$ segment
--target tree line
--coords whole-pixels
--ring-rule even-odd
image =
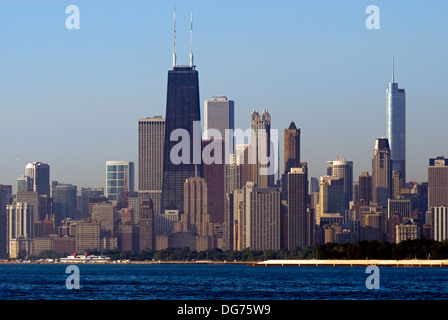
[[[203,260],[214,261],[225,261],[229,262],[236,261],[242,262],[249,261],[260,261],[272,259],[389,259],[393,260],[412,259],[448,259],[448,240],[441,242],[430,239],[416,239],[403,241],[397,244],[385,241],[371,240],[364,240],[354,243],[331,243],[308,246],[302,249],[288,250],[284,249],[278,250],[251,250],[247,248],[241,251],[229,250],[222,250],[217,248],[201,251],[190,250],[189,248],[169,248],[161,250],[141,250],[137,252],[126,251],[122,252],[115,250],[109,250],[101,252],[97,251],[89,251],[88,254],[109,256],[112,260],[151,261],[199,261]],[[32,258],[60,258],[61,255],[52,253],[48,251],[44,251],[38,256]]]

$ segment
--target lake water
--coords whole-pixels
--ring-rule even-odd
[[[243,265],[177,264],[110,264],[100,265],[86,264],[76,265],[79,269],[79,289],[67,289],[66,280],[71,274],[66,272],[67,264],[0,264],[0,300],[156,300],[340,300],[444,300],[448,299],[448,268],[419,268],[379,267],[379,289],[367,289],[366,280],[370,274],[362,267],[251,267]]]

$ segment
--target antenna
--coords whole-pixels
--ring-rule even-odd
[[[175,8],[175,4],[174,6],[174,12],[173,29],[173,68],[176,67],[176,25]]]
[[[194,66],[193,61],[193,15],[191,11],[191,16],[190,33],[190,67],[192,67]]]
[[[393,55],[393,59],[392,74],[392,83],[394,83],[394,57]]]

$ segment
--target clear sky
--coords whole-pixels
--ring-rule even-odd
[[[247,0],[183,1],[15,1],[1,0],[0,8],[0,184],[12,184],[15,189],[18,177],[24,173],[27,162],[40,161],[51,164],[51,179],[84,187],[104,187],[106,160],[130,160],[138,166],[137,131],[139,118],[165,114],[167,71],[172,68],[173,33],[173,7],[176,6],[178,64],[189,64],[190,11],[194,18],[194,54],[200,81],[200,94],[202,113],[205,100],[220,93],[235,101],[236,128],[248,129],[252,109],[268,109],[272,117],[272,128],[278,129],[282,141],[284,128],[293,120],[301,130],[302,161],[307,161],[311,176],[318,177],[326,173],[327,162],[339,156],[354,161],[354,179],[363,171],[371,171],[371,161],[376,138],[385,136],[386,88],[391,79],[392,56],[395,56],[395,80],[407,93],[407,178],[412,181],[427,181],[428,159],[441,155],[448,156],[446,126],[448,115],[447,64],[448,50],[448,1],[333,1],[313,0],[251,1]],[[80,8],[80,30],[67,30],[65,8],[73,4]],[[380,13],[380,30],[366,29],[366,7],[372,4],[378,6]]]

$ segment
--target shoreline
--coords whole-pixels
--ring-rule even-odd
[[[327,260],[311,259],[293,259],[289,260],[279,259],[277,260],[253,261],[214,261],[210,260],[188,261],[110,261],[90,262],[82,261],[76,262],[72,261],[68,262],[58,261],[10,261],[0,260],[0,265],[9,264],[63,264],[67,265],[74,264],[99,264],[103,265],[110,264],[114,265],[131,264],[181,264],[202,265],[206,264],[211,265],[245,265],[251,267],[365,267],[373,265],[379,267],[448,267],[448,260],[421,260],[417,259],[403,260],[367,259],[352,260],[334,259]]]
[[[360,260],[327,260],[312,259],[308,260],[269,260],[248,264],[250,266],[285,266],[308,267],[365,267],[373,265],[379,267],[448,267],[448,260],[421,260],[417,259],[407,260],[394,260],[376,259],[368,260],[370,259]]]

